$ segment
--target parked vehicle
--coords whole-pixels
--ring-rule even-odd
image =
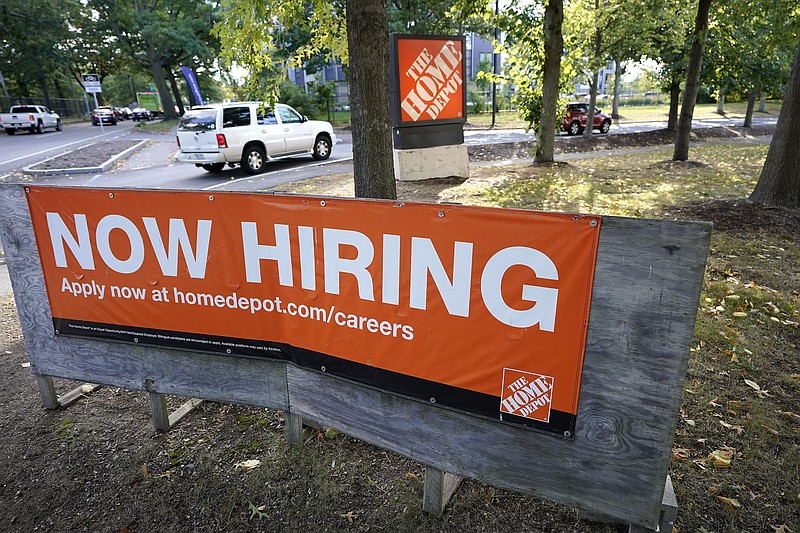
[[[111,112],[114,116],[117,121],[125,120],[124,114],[120,108],[115,106],[99,106],[98,110],[99,109],[107,110]]]
[[[317,160],[327,159],[337,139],[329,122],[309,120],[288,105],[277,104],[271,109],[258,102],[239,102],[234,103],[197,106],[185,113],[178,127],[177,140],[180,150],[177,156],[178,161],[192,163],[210,172],[219,172],[227,165],[232,167],[239,164],[249,174],[257,174],[263,171],[266,161],[291,156],[308,154]]]
[[[132,118],[132,110],[128,107],[121,107],[121,111],[124,116],[125,119],[127,120]]]
[[[26,130],[32,133],[44,133],[45,128],[53,128],[57,131],[62,131],[62,123],[60,117],[57,113],[50,111],[47,107],[36,105],[20,105],[16,106],[12,106],[9,113],[0,114],[0,126],[5,130],[8,135],[13,135],[19,130]]]
[[[149,110],[141,107],[138,107],[132,110],[132,120],[135,121],[145,120],[150,121],[153,117]]]
[[[91,118],[93,126],[97,126],[103,123],[107,123],[111,125],[117,125],[117,118],[112,109],[108,107],[102,107],[95,109],[92,113]]]
[[[581,133],[585,130],[588,116],[589,104],[581,102],[574,102],[567,104],[567,110],[561,121],[560,126],[561,131],[565,131],[569,135],[576,135]],[[592,129],[598,129],[602,133],[608,133],[611,125],[611,117],[605,114],[599,109],[595,107],[595,111]]]

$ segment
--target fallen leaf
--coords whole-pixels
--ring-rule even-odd
[[[793,529],[792,531],[786,524],[782,524],[778,526],[770,526],[774,529],[774,533],[793,533]]]
[[[688,425],[693,427],[696,425],[694,420],[690,419],[686,419],[684,422]]]
[[[690,458],[690,450],[686,448],[672,448],[672,454],[673,458],[677,460],[684,460]]]
[[[715,486],[710,486],[707,490],[708,494],[712,495],[715,494],[719,491],[719,488]]]
[[[735,312],[734,311],[733,316],[739,318],[748,316],[748,313],[744,312]]]
[[[755,382],[745,378],[744,381],[748,386],[752,388],[756,391],[760,391],[762,390],[760,386]]]
[[[342,514],[340,514],[341,517],[347,519],[349,523],[353,523],[354,514],[351,510],[350,512]]]
[[[417,475],[415,473],[411,472],[407,472],[404,476],[408,479],[418,480],[419,479]]]
[[[733,498],[728,498],[720,496],[717,496],[717,499],[723,503],[728,510],[732,510],[742,507],[739,501]]]
[[[726,449],[724,450],[715,450],[708,456],[707,461],[711,462],[715,468],[721,469],[724,468],[729,468],[733,459],[735,455],[735,450],[731,449]]]
[[[800,379],[800,374],[792,374],[788,377],[790,377],[790,379]]]
[[[241,468],[247,470],[251,470],[256,468],[261,465],[261,461],[256,459],[252,459],[237,463],[233,466],[236,468]]]
[[[768,432],[774,435],[779,435],[779,432],[776,430],[766,425],[762,424],[761,423],[761,427],[765,429]]]

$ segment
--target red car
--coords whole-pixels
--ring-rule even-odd
[[[566,113],[561,121],[560,127],[561,131],[565,131],[569,135],[576,135],[581,133],[585,130],[587,119],[589,103],[574,102],[568,104]],[[600,110],[595,107],[595,111],[593,123],[593,129],[598,129],[602,133],[607,133],[611,125],[611,117],[605,114]]]

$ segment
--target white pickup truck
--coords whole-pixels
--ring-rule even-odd
[[[18,105],[11,107],[9,113],[0,114],[0,128],[3,128],[8,135],[13,135],[19,130],[26,130],[32,133],[44,133],[45,128],[53,128],[57,131],[62,131],[62,125],[60,117],[57,113],[50,111],[47,107],[36,105]]]
[[[336,143],[336,137],[329,122],[309,120],[289,106],[282,104],[269,107],[259,102],[237,102],[222,104],[213,104],[195,107],[185,113],[177,129],[177,140],[180,150],[176,157],[177,161],[191,163],[210,172],[220,172],[226,165],[231,166],[240,165],[247,173],[256,174],[264,171],[266,162],[275,159],[300,155],[310,155],[317,160],[327,159]]]

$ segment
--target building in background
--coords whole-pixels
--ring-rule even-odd
[[[310,83],[319,82],[335,82],[334,105],[340,109],[349,109],[349,85],[346,79],[341,63],[336,60],[329,63],[325,68],[315,72],[309,72],[303,69],[290,67],[287,72],[290,81],[308,92]],[[491,72],[493,61],[493,50],[492,41],[485,39],[474,33],[468,33],[465,40],[466,72],[469,81],[474,82],[479,71],[483,70]],[[491,99],[491,84],[489,83],[489,89],[482,91],[487,99]],[[503,58],[501,53],[500,61],[501,71]]]

